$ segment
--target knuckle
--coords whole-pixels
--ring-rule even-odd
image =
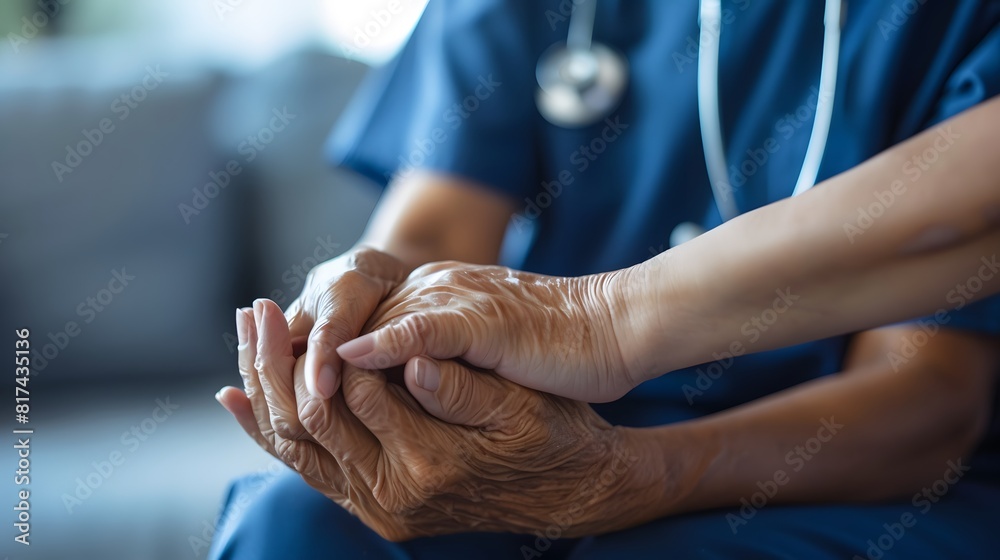
[[[351,329],[344,321],[338,320],[327,320],[317,324],[309,335],[308,344],[311,349],[318,350],[329,353],[334,352],[339,345],[353,338]]]
[[[260,392],[257,388],[256,384],[248,383],[247,380],[244,380],[244,390],[246,397],[250,400],[254,400],[259,396]]]
[[[412,488],[397,481],[390,490],[377,493],[374,496],[380,507],[395,518],[404,521],[419,513],[427,501],[427,497],[418,494],[415,488]]]
[[[440,261],[428,263],[422,265],[411,272],[410,279],[425,278],[431,276],[435,276],[441,273],[449,271],[463,266],[463,264],[458,261],[451,260],[447,261]]]
[[[342,272],[336,282],[331,286],[331,290],[338,288],[343,284],[358,284],[367,283],[369,279],[368,275],[355,267]]]
[[[366,269],[378,264],[386,259],[387,253],[368,246],[364,246],[357,249],[351,253],[348,259],[349,267]]]
[[[298,413],[298,417],[304,430],[319,440],[332,426],[330,410],[328,406],[318,400],[308,400],[301,405]]]
[[[370,247],[362,247],[351,253],[347,260],[348,268],[355,270],[370,279],[389,280],[401,280],[403,267],[402,262],[392,255]]]
[[[247,384],[252,373],[255,373],[252,369],[253,365],[249,359],[243,356],[241,356],[238,362],[238,369],[244,384]]]
[[[367,246],[363,246],[351,252],[347,259],[347,263],[348,267],[355,268],[362,267],[377,259],[382,252]]]
[[[399,323],[394,336],[390,337],[389,343],[396,348],[393,350],[399,350],[402,346],[426,339],[434,332],[434,322],[428,314],[420,313],[405,316]]]
[[[254,364],[254,368],[259,374],[260,383],[267,388],[274,388],[275,384],[281,387],[281,381],[287,376],[282,372],[290,372],[294,364],[294,359],[290,360],[288,356],[268,355],[258,354]]]
[[[301,472],[304,470],[299,468],[306,466],[302,464],[303,458],[301,452],[300,446],[296,445],[295,440],[283,439],[276,439],[274,446],[275,452],[281,461]]]
[[[325,277],[329,265],[329,261],[320,263],[312,267],[306,274],[304,284],[305,288],[307,289],[316,285],[321,279]]]
[[[485,402],[475,397],[471,391],[466,391],[456,388],[441,398],[443,406],[455,416],[461,418],[471,418],[478,419],[486,415],[492,414],[494,409]]]
[[[435,262],[431,263],[427,263],[420,266],[413,270],[409,276],[410,279],[415,279],[422,278],[439,271],[443,269],[445,263],[441,262]]]
[[[450,479],[453,475],[455,470],[453,466],[449,465],[444,466],[423,461],[419,463],[413,468],[411,476],[412,476],[417,496],[426,499],[441,494],[448,487]]]
[[[374,359],[376,365],[380,370],[389,367],[394,358],[410,357],[403,355],[416,346],[418,350],[424,347],[427,339],[433,332],[433,325],[431,320],[423,314],[418,313],[405,316],[392,325],[377,331],[376,337],[379,350]]]
[[[284,440],[299,440],[306,434],[303,426],[296,418],[295,420],[287,418],[282,414],[276,415],[272,414],[272,419],[271,423],[276,435]]]
[[[267,367],[270,363],[270,358],[263,353],[261,353],[258,347],[258,352],[254,359],[253,363],[252,368],[259,373],[262,373]]]
[[[350,391],[345,394],[345,402],[350,410],[358,417],[363,419],[370,418],[377,412],[379,401],[374,392],[367,387],[356,387],[355,390]]]

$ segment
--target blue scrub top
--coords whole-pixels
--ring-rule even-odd
[[[462,176],[509,196],[520,209],[509,235],[530,237],[525,253],[504,264],[551,275],[579,275],[631,266],[665,249],[673,227],[686,220],[713,227],[721,223],[708,182],[699,130],[696,92],[698,20],[697,0],[598,0],[595,39],[625,53],[631,67],[630,85],[622,105],[606,120],[579,130],[549,125],[535,109],[535,66],[544,49],[566,39],[570,1],[431,0],[407,45],[392,62],[370,74],[330,140],[329,153],[334,163],[352,168],[384,185],[394,175],[417,167]],[[1000,93],[1000,3],[983,1],[926,2],[851,1],[844,26],[833,121],[818,180],[835,175],[938,122]],[[721,117],[731,180],[743,212],[789,196],[802,163],[813,120],[822,49],[824,3],[769,0],[724,0],[720,61]],[[748,355],[669,374],[638,387],[623,400],[599,409],[613,421],[634,425],[658,424],[712,413],[839,370],[849,337],[837,337],[786,349]],[[949,327],[1000,333],[1000,301],[995,299],[945,315]],[[733,335],[753,352],[753,331]],[[915,178],[901,169],[900,178],[908,182]]]

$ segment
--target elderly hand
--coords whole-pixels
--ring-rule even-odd
[[[342,360],[335,350],[339,346],[357,336],[378,305],[406,276],[411,268],[391,255],[369,248],[360,247],[350,250],[340,256],[319,264],[308,273],[302,293],[289,307],[286,314],[292,336],[297,340],[308,338],[308,349],[306,353],[304,384],[311,393],[323,398],[332,396],[339,385]],[[260,333],[263,342],[268,344],[266,333]]]
[[[257,301],[252,318],[244,311],[240,328],[240,368],[247,395],[231,387],[220,392],[220,401],[260,445],[300,473],[309,484],[354,514],[383,537],[392,540],[468,531],[546,532],[568,537],[619,530],[650,516],[654,505],[662,501],[669,476],[648,457],[640,457],[633,430],[610,426],[585,404],[526,389],[485,372],[474,372],[454,362],[420,358],[407,362],[403,379],[413,396],[378,372],[345,366],[342,389],[330,399],[316,399],[303,387],[304,360],[293,356],[290,334],[277,306],[267,301]]]
[[[638,302],[626,292],[625,271],[574,278],[551,277],[517,271],[497,266],[480,266],[448,262],[421,266],[375,311],[383,325],[337,349],[343,359],[361,368],[378,369],[401,365],[416,356],[424,355],[439,359],[460,358],[477,367],[488,369],[520,385],[579,400],[598,402],[616,400],[644,379],[638,374],[646,368],[638,363],[639,353],[630,349],[636,324],[643,319],[635,308],[655,315],[656,303]]]

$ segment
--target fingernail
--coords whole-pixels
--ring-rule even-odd
[[[346,360],[354,360],[365,356],[371,353],[374,349],[374,335],[368,334],[350,341],[341,345],[337,349],[338,354]]]
[[[317,378],[316,392],[316,396],[321,399],[329,399],[334,394],[334,371],[331,365],[327,364],[322,367]]]
[[[415,370],[414,375],[416,384],[420,387],[430,392],[434,392],[439,388],[440,382],[440,371],[438,365],[434,362],[428,359],[420,358],[415,361]]]
[[[248,340],[248,326],[246,320],[246,316],[242,309],[236,309],[236,321],[238,344],[242,346],[246,344]]]
[[[215,395],[215,399],[221,404],[222,404],[222,394],[224,390],[225,389],[220,389]]]
[[[258,335],[258,352],[264,352],[264,345],[268,340],[267,326],[268,322],[266,317],[268,307],[263,306],[263,300],[256,300],[254,303],[254,314]]]

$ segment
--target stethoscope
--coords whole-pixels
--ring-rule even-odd
[[[628,79],[628,63],[623,55],[602,44],[593,41],[596,0],[580,0],[571,13],[567,42],[554,44],[543,53],[536,67],[536,75],[539,86],[536,96],[538,109],[544,118],[557,126],[575,128],[593,124],[610,115],[623,99]],[[722,22],[721,0],[700,0],[699,15],[700,28],[697,84],[699,119],[707,169],[714,199],[723,221],[731,220],[740,214],[728,177],[719,106],[719,50]],[[814,185],[827,143],[836,87],[844,0],[825,0],[824,37],[818,99],[811,133],[802,165],[791,196],[797,196]],[[670,236],[670,246],[677,246],[705,232],[703,227],[693,222],[684,222],[675,227]],[[707,37],[713,31],[716,37]]]

